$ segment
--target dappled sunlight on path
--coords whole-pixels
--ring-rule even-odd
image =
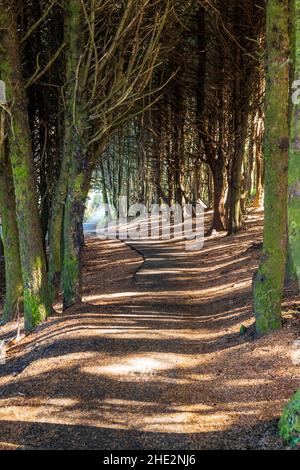
[[[0,368],[0,448],[53,448],[146,449],[277,448],[282,445],[276,434],[276,420],[283,403],[298,385],[299,371],[290,362],[288,346],[295,336],[292,329],[258,341],[239,334],[240,325],[251,325],[251,278],[258,261],[259,252],[252,245],[261,239],[256,219],[237,237],[210,237],[201,252],[185,252],[183,243],[140,242],[133,244],[146,259],[119,241],[101,241],[92,238],[88,240],[85,257],[84,302],[63,315],[52,318],[10,352],[9,362]]]

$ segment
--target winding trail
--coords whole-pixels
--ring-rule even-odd
[[[294,391],[296,370],[287,367],[286,337],[282,342],[280,336],[255,342],[249,337],[239,336],[240,324],[251,325],[251,277],[257,265],[259,252],[252,248],[253,242],[261,241],[256,219],[248,223],[248,230],[235,237],[208,238],[201,252],[187,252],[183,242],[135,242],[129,247],[120,242],[90,239],[87,245],[85,265],[85,296],[83,304],[51,319],[10,352],[8,363],[0,368],[0,448],[99,449],[215,449],[280,448],[282,444],[277,436],[276,422],[284,401]],[[135,251],[143,254],[144,260]]]

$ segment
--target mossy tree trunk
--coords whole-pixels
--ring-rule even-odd
[[[83,207],[72,199],[77,197],[78,184],[77,174],[80,173],[79,162],[82,156],[81,152],[84,147],[82,143],[86,124],[82,119],[82,105],[81,74],[78,70],[84,46],[83,40],[84,14],[80,0],[70,0],[66,1],[65,16],[66,70],[65,101],[64,134],[64,147],[60,175],[56,188],[51,213],[49,236],[49,283],[53,299],[57,296],[61,281],[65,297],[65,308],[80,300],[80,294],[74,296],[71,291],[80,289],[80,269],[75,268],[75,264],[80,264],[79,258],[77,263],[75,259],[81,255],[74,246],[70,249],[70,244],[75,236],[73,222],[78,227],[73,217],[83,217]],[[71,287],[73,277],[77,277],[74,283],[79,288]],[[82,228],[80,237],[82,238]]]
[[[1,79],[6,83],[7,97],[7,105],[11,128],[9,137],[10,145],[10,153],[15,193],[17,219],[19,231],[20,253],[23,283],[24,287],[24,306],[25,328],[28,332],[45,319],[51,310],[48,287],[46,268],[46,262],[42,239],[42,234],[38,207],[37,184],[33,159],[26,95],[23,84],[20,48],[16,20],[16,15],[13,10],[12,2],[4,1],[0,13],[1,48],[0,53],[0,69]]]
[[[23,287],[19,246],[19,236],[16,215],[15,197],[14,190],[13,179],[7,146],[7,142],[0,142],[0,211],[2,223],[2,236],[4,252],[5,266],[5,300],[2,321],[6,322],[14,319],[18,314],[23,312]],[[4,128],[4,113],[2,110],[2,123]]]
[[[292,274],[295,273],[300,286],[300,159],[300,142],[299,138],[300,132],[300,105],[298,102],[291,100],[290,131],[289,170],[288,205],[289,253]],[[292,446],[300,445],[300,390],[299,390],[291,399],[283,411],[279,426],[281,437]],[[299,80],[300,75],[300,0],[292,0],[290,9],[291,27],[292,72],[292,81]]]
[[[261,334],[281,327],[281,307],[285,273],[287,246],[287,181],[289,137],[288,122],[289,100],[289,0],[268,0],[267,5],[267,77],[265,139],[264,146],[265,168],[265,216],[263,253],[259,269],[254,278],[254,306],[257,332]]]
[[[290,130],[289,170],[288,186],[288,226],[289,238],[290,258],[300,286],[300,104],[292,99],[291,101]],[[292,81],[300,79],[300,0],[293,0],[291,9],[292,13],[291,15],[292,33],[291,41],[292,51]]]
[[[64,215],[63,238],[63,258],[62,281],[64,300],[64,310],[75,304],[81,301],[82,294],[81,275],[81,256],[83,245],[83,231],[82,226],[86,199],[85,182],[87,155],[86,149],[79,135],[76,143],[75,141],[76,148],[74,148],[73,161],[69,182],[68,191]]]
[[[65,11],[66,15],[65,24],[65,41],[67,45],[66,88],[65,137],[65,142],[62,168],[55,201],[57,206],[55,210],[51,236],[52,240],[50,248],[53,250],[50,270],[51,282],[55,279],[54,287],[56,288],[61,274],[65,309],[81,301],[81,253],[83,245],[83,234],[82,225],[86,198],[85,183],[86,175],[89,171],[87,150],[86,146],[87,118],[85,111],[84,83],[82,79],[82,71],[79,66],[85,48],[84,35],[84,13],[80,0],[68,0]],[[62,233],[63,245],[63,253],[60,247],[61,235]]]
[[[70,169],[70,165],[72,160],[71,150],[72,146],[72,135],[73,129],[68,127],[71,121],[70,110],[69,108],[69,113],[66,109],[65,125],[66,124],[63,159],[58,181],[56,186],[51,209],[51,215],[49,229],[49,249],[48,274],[51,297],[53,302],[57,297],[60,289],[63,251],[63,227],[64,213],[68,188],[68,182]]]

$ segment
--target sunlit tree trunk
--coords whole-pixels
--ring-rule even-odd
[[[19,42],[16,22],[10,1],[4,1],[0,10],[0,27],[1,33],[0,68],[1,78],[6,82],[8,106],[10,117],[10,155],[15,192],[17,220],[19,230],[20,252],[23,282],[24,286],[24,304],[25,328],[28,332],[45,319],[51,310],[48,287],[46,268],[46,262],[43,244],[38,205],[36,177],[32,154],[31,140],[26,97],[23,84]]]
[[[289,89],[289,4],[288,0],[268,0],[267,5],[267,79],[266,102],[266,123],[264,148],[265,164],[265,216],[263,253],[259,269],[254,278],[254,306],[257,332],[262,333],[279,328],[281,324],[281,306],[285,272],[287,245],[287,175],[289,134],[288,127]]]

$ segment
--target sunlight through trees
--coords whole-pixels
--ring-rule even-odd
[[[225,296],[237,287],[250,289],[241,267],[238,280],[222,282],[234,263],[248,263],[253,253],[253,266],[247,272],[253,275],[251,316],[253,324],[244,325],[241,311],[237,340],[261,341],[266,334],[276,335],[287,322],[285,302],[293,303],[293,312],[298,309],[300,277],[300,98],[300,0],[118,0],[0,0],[0,212],[1,218],[0,277],[1,329],[17,323],[19,339],[24,320],[24,334],[34,333],[45,321],[86,303],[107,298],[103,279],[100,293],[84,296],[83,263],[87,238],[95,237],[98,227],[115,223],[116,232],[129,229],[135,218],[144,215],[146,221],[136,222],[135,231],[146,238],[151,229],[148,217],[157,216],[156,238],[152,245],[132,244],[133,249],[143,254],[146,272],[141,271],[139,281],[148,294],[168,282],[179,297],[182,287],[192,304],[195,288],[185,280],[200,282],[198,276],[212,276],[215,285],[201,291],[204,296]],[[212,243],[213,265],[205,266],[205,251],[195,250],[195,260],[201,265],[189,267],[193,255],[187,255],[187,265],[182,259],[186,254],[172,249],[176,233],[190,219],[190,231],[196,230],[197,208],[205,212],[205,242]],[[283,439],[294,446],[300,442],[298,391],[284,410],[279,430]],[[167,365],[149,355],[149,362],[143,364],[145,369],[166,370]],[[141,363],[129,358],[127,363],[110,370],[133,371]],[[111,301],[133,296],[137,302],[140,294],[134,290],[115,294]],[[254,238],[239,251],[247,232]],[[178,285],[175,290],[168,276],[174,276]],[[164,234],[170,234],[170,245],[165,245]],[[240,260],[231,261],[232,249]],[[174,256],[174,267],[170,259],[169,246]],[[162,225],[166,221],[170,224],[166,233]],[[138,269],[129,275],[136,280]],[[263,216],[263,244],[260,224]],[[236,311],[228,307],[229,318]],[[159,242],[167,249],[161,253]],[[180,241],[188,239],[186,231]],[[3,348],[8,340],[4,334]]]

